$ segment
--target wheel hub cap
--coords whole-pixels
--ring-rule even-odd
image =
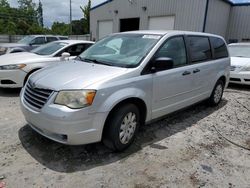
[[[119,135],[121,143],[124,144],[128,144],[131,139],[134,135],[136,128],[137,124],[136,119],[136,114],[131,112],[127,114],[124,118],[121,125],[120,130],[120,135]]]
[[[216,88],[214,95],[214,102],[217,103],[219,102],[222,96],[223,89],[221,85],[218,85]]]

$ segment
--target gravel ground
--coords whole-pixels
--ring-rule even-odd
[[[19,105],[18,90],[0,90],[0,188],[4,181],[7,188],[50,187],[66,188],[89,187],[124,187],[128,188],[171,187],[231,187],[250,188],[250,138],[250,87],[231,86],[225,93],[223,100],[219,107],[211,108],[202,103],[172,115],[163,120],[142,127],[135,144],[123,153],[113,153],[100,144],[72,147],[56,143],[40,136],[28,127],[20,110]]]

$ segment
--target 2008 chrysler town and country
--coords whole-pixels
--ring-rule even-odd
[[[140,125],[208,98],[209,104],[216,105],[220,103],[224,89],[227,85],[229,80],[230,64],[227,47],[223,38],[215,35],[194,32],[174,31],[136,31],[110,35],[98,42],[83,53],[75,60],[39,71],[31,76],[21,93],[21,104],[23,113],[29,125],[35,130],[46,137],[61,143],[72,145],[79,145],[102,141],[109,147],[117,151],[121,151],[128,147],[133,141]]]

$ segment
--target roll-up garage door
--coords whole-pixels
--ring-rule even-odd
[[[160,16],[158,17],[149,17],[149,30],[172,30],[174,29],[175,17],[173,16]]]
[[[109,21],[99,21],[98,24],[98,39],[100,39],[104,37],[109,34],[113,33],[113,21],[111,20],[107,20]]]

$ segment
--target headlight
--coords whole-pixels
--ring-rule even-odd
[[[0,47],[0,52],[5,52],[9,49],[7,47]]]
[[[250,66],[246,67],[244,67],[240,70],[243,71],[250,71]]]
[[[23,64],[18,64],[20,65],[8,65],[0,66],[0,70],[12,70],[21,69],[25,67],[27,65]]]
[[[57,104],[66,106],[73,109],[78,109],[86,107],[92,105],[96,92],[95,90],[80,90],[76,91],[60,91],[57,96],[54,103]]]

